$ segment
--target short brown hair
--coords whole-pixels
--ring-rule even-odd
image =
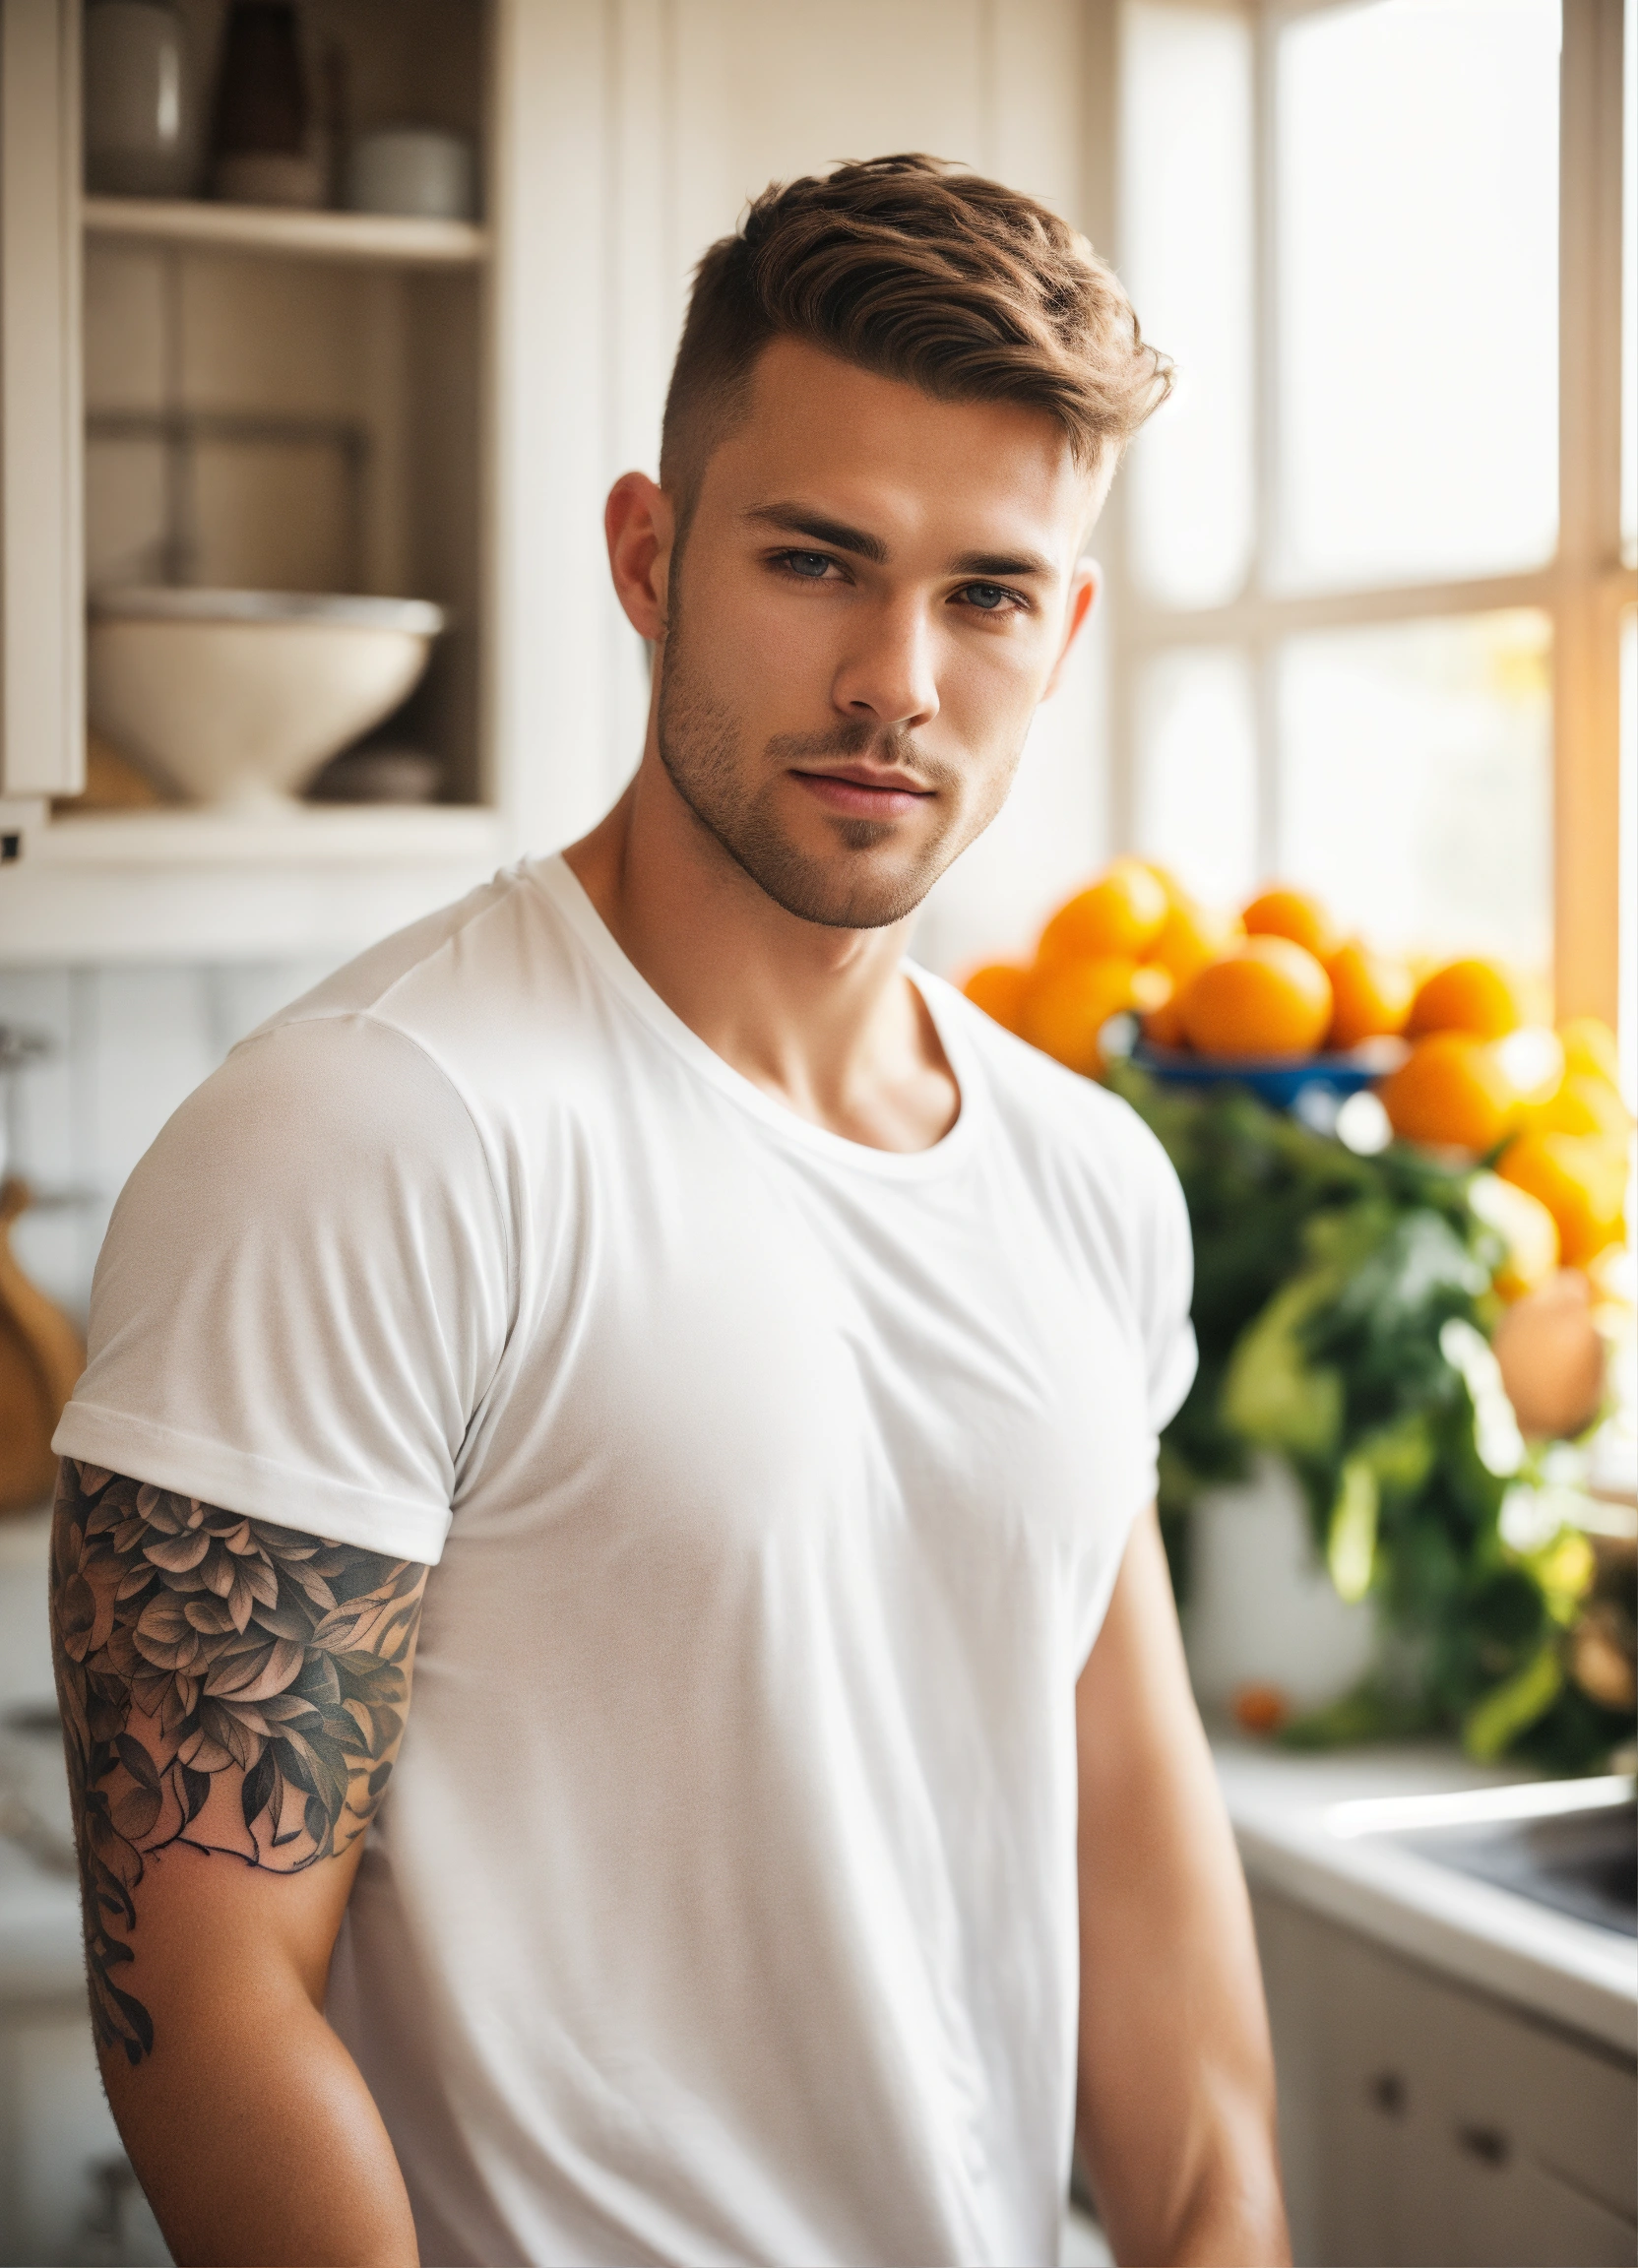
[[[911,383],[937,398],[1013,403],[1046,412],[1061,425],[1077,461],[1089,470],[1124,446],[1171,388],[1170,362],[1146,341],[1121,283],[1079,233],[1046,207],[1014,189],[917,153],[841,165],[828,174],[771,186],[750,205],[736,233],[714,242],[699,262],[666,400],[660,474],[685,525],[708,457],[742,415],[756,359],[775,337],[792,336],[874,373]]]

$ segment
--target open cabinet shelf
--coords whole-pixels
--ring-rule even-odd
[[[496,287],[516,210],[496,167],[501,60],[494,39],[511,0],[310,0],[310,30],[346,91],[349,136],[410,117],[473,144],[487,222],[84,193],[79,102],[82,0],[6,0],[0,86],[4,337],[32,340],[30,392],[0,386],[6,581],[0,753],[0,966],[346,955],[488,876],[520,838],[503,742],[514,712],[497,625],[511,587],[496,555]],[[447,800],[428,805],[299,804],[237,814],[166,803],[153,809],[75,808],[86,737],[85,593],[145,583],[429,598],[447,617],[424,676],[376,737],[435,758]],[[199,85],[208,87],[226,10],[220,0],[186,0]],[[55,646],[28,626],[30,598]]]
[[[344,213],[83,194],[81,0],[5,0],[0,17],[0,966],[340,958],[461,894],[526,847],[542,850],[580,835],[618,788],[648,713],[641,651],[608,595],[600,511],[611,468],[650,461],[685,268],[666,244],[676,185],[636,157],[670,149],[666,82],[616,73],[612,8],[512,0],[304,0],[314,40],[343,51],[349,139],[407,119],[468,138],[477,154],[482,222],[470,224]],[[150,810],[85,810],[87,590],[152,583],[426,598],[447,614],[425,679],[374,738],[437,758],[445,801],[429,806],[314,806],[253,819],[171,805]],[[182,0],[205,86],[226,0]],[[631,176],[626,237],[614,233],[610,191]]]
[[[40,828],[0,891],[0,965],[37,966],[199,960],[226,963],[277,959],[290,954],[346,956],[488,878],[505,854],[505,830],[499,813],[477,806],[295,806],[251,814],[180,808],[63,816]]]
[[[486,230],[470,222],[346,212],[228,205],[197,200],[164,201],[119,197],[87,197],[82,206],[87,238],[208,248],[256,254],[409,267],[472,267],[488,256]]]
[[[181,807],[63,815],[42,832],[33,853],[43,865],[183,869],[225,864],[245,869],[310,862],[331,865],[370,858],[416,860],[487,854],[498,840],[497,815],[481,806],[443,804],[408,805],[333,805],[293,802],[285,809],[236,810]]]

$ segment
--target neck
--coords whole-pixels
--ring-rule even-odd
[[[681,800],[665,772],[652,733],[636,778],[603,821],[563,855],[618,945],[655,991],[701,1040],[736,1070],[799,1115],[868,1146],[907,1152],[928,1147],[952,1124],[960,1099],[927,1009],[901,970],[909,922],[866,931],[827,927],[788,914],[743,871]]]

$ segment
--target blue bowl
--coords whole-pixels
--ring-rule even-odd
[[[1204,1089],[1231,1083],[1247,1087],[1269,1105],[1288,1110],[1295,1108],[1301,1096],[1328,1097],[1341,1101],[1375,1085],[1397,1068],[1407,1052],[1404,1042],[1392,1040],[1368,1041],[1353,1051],[1287,1057],[1213,1057],[1156,1045],[1139,1039],[1126,1059],[1162,1084]]]

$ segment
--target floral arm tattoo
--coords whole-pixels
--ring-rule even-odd
[[[174,1844],[235,1857],[248,1866],[292,1873],[345,1851],[362,1835],[382,1797],[402,1732],[426,1567],[250,1518],[72,1460],[63,1460],[51,1542],[52,1623],[78,1842],[93,2021],[99,2047],[139,2063],[155,2043],[150,2011],[117,1982],[137,1921],[135,1895],[150,1860]],[[238,1775],[238,1810],[204,1812],[220,1774]]]

